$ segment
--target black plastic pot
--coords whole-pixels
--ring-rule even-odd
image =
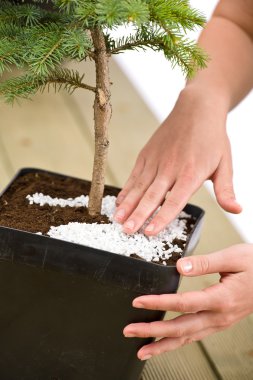
[[[123,337],[122,330],[128,323],[159,320],[164,317],[164,312],[133,309],[131,302],[136,296],[147,294],[173,293],[177,291],[180,278],[175,266],[167,267],[60,240],[8,228],[1,226],[0,231],[0,369],[0,379],[11,380],[138,380],[144,364],[136,358],[138,348],[151,341],[148,339],[127,339]],[[204,213],[199,207],[187,204],[185,211],[196,217],[196,223],[186,244],[184,255],[191,254],[198,241]],[[37,169],[22,169],[13,180],[29,172],[41,171]]]

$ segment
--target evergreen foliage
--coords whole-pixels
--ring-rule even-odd
[[[163,51],[166,58],[170,60],[174,65],[178,64],[189,78],[197,69],[205,67],[206,56],[197,45],[186,37],[186,32],[192,30],[197,26],[203,26],[205,19],[198,11],[190,8],[188,0],[54,0],[50,1],[44,0],[0,1],[0,76],[5,72],[16,68],[20,69],[19,75],[0,83],[0,93],[8,103],[20,98],[28,98],[39,90],[43,91],[47,87],[53,85],[55,89],[63,88],[70,92],[80,87],[95,91],[94,88],[83,83],[83,76],[75,72],[63,68],[64,62],[70,60],[82,61],[89,58],[94,59],[94,48],[91,35],[94,28],[100,28],[104,32],[108,56],[132,49],[146,49],[150,48],[156,51]],[[114,28],[130,24],[134,27],[132,34],[118,38],[113,37]],[[48,3],[53,4],[53,9],[48,9]]]

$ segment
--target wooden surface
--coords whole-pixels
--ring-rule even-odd
[[[92,164],[93,136],[92,126],[93,118],[92,111],[93,95],[80,89],[71,97],[65,93],[38,95],[33,102],[22,102],[22,107],[17,105],[13,108],[0,103],[0,187],[3,188],[18,169],[25,166],[38,167],[88,179],[91,177]],[[219,379],[230,380],[253,380],[253,317],[249,317],[232,328],[207,338],[200,342],[196,342],[170,353],[152,359],[146,364],[141,380],[199,380]],[[112,61],[111,68],[113,115],[110,128],[111,143],[107,173],[107,183],[122,186],[133,166],[136,156],[143,145],[157,126],[157,122],[129,82]],[[195,253],[200,254],[214,251],[241,241],[240,237],[205,189],[201,188],[191,201],[207,210],[201,241]],[[204,277],[183,279],[180,287],[180,291],[200,289],[218,281],[218,275],[210,275]],[[86,72],[87,83],[92,84],[94,80],[93,67],[89,64],[81,64],[82,69]],[[167,318],[172,317],[168,313]]]

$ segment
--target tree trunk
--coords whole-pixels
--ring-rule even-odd
[[[109,66],[108,65],[109,59],[107,54],[104,36],[102,30],[97,27],[92,31],[92,36],[95,52],[96,80],[96,91],[94,105],[94,118],[95,140],[95,150],[93,167],[92,182],[89,197],[89,203],[88,208],[90,216],[95,216],[100,214],[104,188],[106,163],[109,144],[108,137],[108,127],[111,116],[110,91]]]

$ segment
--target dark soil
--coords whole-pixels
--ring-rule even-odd
[[[56,206],[52,207],[47,205],[43,206],[35,204],[30,205],[26,197],[29,193],[31,195],[37,192],[53,197],[64,198],[74,198],[82,195],[89,195],[90,185],[88,181],[42,172],[31,172],[19,177],[18,177],[0,199],[0,225],[8,227],[35,233],[40,231],[45,235],[52,225],[57,226],[71,222],[102,223],[109,223],[107,216],[99,216],[94,218],[89,215],[86,207],[80,207],[74,208],[69,206],[65,207]],[[166,261],[167,265],[173,265],[182,256],[175,252],[172,257]],[[117,195],[119,189],[107,186],[105,189],[105,195]],[[187,234],[192,230],[191,226],[195,221],[191,219],[187,221]],[[185,242],[178,240],[173,242],[183,249]],[[135,252],[132,257],[141,259]]]
[[[29,193],[31,195],[37,192],[53,197],[70,198],[74,198],[83,194],[88,196],[90,187],[90,183],[87,181],[66,177],[37,172],[27,174],[18,178],[11,186],[8,190],[0,199],[0,225],[30,232],[41,232],[45,234],[49,230],[52,225],[57,226],[71,222],[82,222],[91,223],[96,222],[101,223],[105,222],[108,223],[108,217],[99,215],[97,218],[92,218],[88,213],[86,208],[82,207],[75,208],[71,207],[51,207],[47,205],[43,206],[35,204],[30,205],[26,197]],[[116,195],[118,191],[113,189],[113,195]],[[107,189],[105,193],[109,194]]]

